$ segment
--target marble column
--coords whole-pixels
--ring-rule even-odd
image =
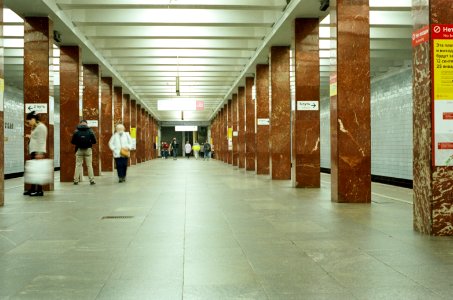
[[[246,96],[246,150],[245,148],[246,156],[246,171],[255,171],[256,159],[256,152],[255,129],[255,99],[253,99],[253,90],[255,78],[251,77],[246,77],[246,88],[245,92]]]
[[[227,104],[226,126],[227,139],[226,144],[226,163],[231,164],[232,164],[232,149],[230,145],[231,144],[232,146],[232,139],[231,134],[233,126],[232,123],[232,100],[230,99]]]
[[[143,132],[142,124],[141,109],[142,109],[140,104],[137,104],[137,130],[136,135],[137,133],[136,142],[136,148],[137,163],[142,163],[142,130]]]
[[[271,155],[271,173],[272,179],[281,180],[287,180],[291,179],[291,130],[290,117],[291,111],[290,78],[290,48],[286,46],[275,46],[271,48],[271,100],[271,120],[270,133]]]
[[[114,130],[113,125],[113,98],[114,94],[113,89],[113,81],[112,77],[102,77],[101,80],[101,135],[100,133],[101,141],[101,147],[102,151],[101,156],[101,171],[113,171],[113,154],[109,147],[109,141],[112,135]]]
[[[238,166],[239,158],[238,156],[239,152],[238,145],[238,96],[237,94],[233,94],[232,98],[232,117],[233,135],[232,139],[233,143],[232,158],[232,165],[234,166]]]
[[[270,175],[270,148],[269,144],[270,136],[270,128],[269,124],[270,118],[270,102],[269,91],[270,87],[269,82],[269,65],[258,64],[256,68],[256,120],[257,124],[256,129],[256,166],[258,175]]]
[[[51,57],[53,57],[53,23],[48,17],[26,17],[24,20],[24,81],[23,85],[24,89],[24,101],[25,115],[27,112],[27,104],[45,104],[48,112],[39,114],[41,121],[47,128],[47,140],[46,147],[47,147],[46,158],[54,159],[54,144],[53,99],[54,94],[53,79],[53,74],[51,62]],[[29,159],[28,151],[27,147],[29,138],[25,138],[24,145],[25,160]],[[45,190],[53,190],[53,182],[43,188]],[[30,128],[26,127],[25,134],[30,134]]]
[[[100,134],[100,126],[101,122],[100,109],[100,97],[101,93],[100,86],[100,67],[96,64],[83,64],[83,83],[84,87],[83,98],[83,118],[94,125],[90,126],[96,137],[97,143],[92,146],[92,164],[95,177],[101,175],[101,161],[100,154],[102,150],[100,146],[102,142]]]
[[[453,24],[453,8],[451,0],[412,0],[412,14],[414,21],[414,34],[421,34],[420,38],[413,40],[413,147],[414,162],[413,167],[413,208],[413,226],[416,231],[426,234],[437,236],[453,236],[453,230],[453,167],[448,162],[453,156],[452,146],[453,142],[451,131],[452,125],[451,115],[453,111],[453,90],[451,86],[451,80],[445,80],[451,77],[451,60],[453,55],[451,51],[453,43],[452,26],[443,24]]]
[[[4,56],[3,33],[3,0],[0,0],[0,37],[3,37],[0,40],[0,98],[2,101],[0,101],[0,207],[4,205],[4,102],[3,104],[4,94]]]
[[[60,49],[60,182],[71,182],[74,180],[75,158],[75,146],[71,144],[72,136],[80,120],[79,112],[80,106],[81,68],[82,70],[81,57],[81,49],[77,46],[62,46]]]
[[[143,111],[144,120],[145,136],[144,141],[145,157],[145,161],[148,161],[151,151],[151,146],[150,148],[151,143],[151,139],[149,119],[148,113],[144,110]]]
[[[238,164],[239,168],[245,168],[245,87],[239,87],[238,90],[238,161],[239,159]]]
[[[294,176],[292,177],[294,186],[298,188],[320,188],[320,113],[319,109],[320,91],[320,70],[319,47],[319,19],[315,19],[296,19],[295,24],[295,66],[296,98],[293,128],[293,164]]]
[[[147,139],[146,118],[145,113],[145,108],[142,107],[141,110],[141,127],[143,128],[142,133],[141,145],[142,149],[142,162],[146,162],[146,155],[147,147],[146,149]]]
[[[331,26],[332,38],[331,65],[332,69],[331,80],[331,132],[331,198],[333,202],[352,203],[371,203],[371,141],[370,118],[370,47],[369,0],[357,0],[353,1],[341,0],[331,0]]]
[[[113,106],[114,114],[113,118],[115,127],[118,124],[123,123],[123,100],[122,87],[114,87],[114,104]]]
[[[131,127],[133,130],[131,137],[132,138],[136,140],[137,120],[137,104],[136,100],[132,100],[131,103]],[[130,160],[132,165],[136,165],[137,163],[137,152],[138,151],[134,150],[132,152],[131,150],[131,155]]]
[[[125,131],[128,132],[130,132],[131,124],[131,108],[130,95],[128,94],[124,94],[123,97],[123,123],[125,127]]]

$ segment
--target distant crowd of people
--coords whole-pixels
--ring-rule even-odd
[[[205,160],[209,160],[212,156],[213,150],[211,144],[207,141],[200,145],[196,140],[192,146],[187,140],[183,150],[186,158],[190,159],[192,153],[196,160],[201,157]],[[165,142],[165,141],[161,143],[161,155],[162,159],[166,159],[171,155],[175,161],[178,155],[179,144],[175,136],[170,143]]]

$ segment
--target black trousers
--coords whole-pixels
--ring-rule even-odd
[[[120,178],[124,178],[126,177],[128,162],[128,158],[126,157],[118,157],[120,158],[115,158],[116,166],[119,179]]]

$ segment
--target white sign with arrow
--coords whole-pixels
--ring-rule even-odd
[[[29,104],[25,104],[25,113],[29,113],[33,111],[35,111],[35,113],[47,113],[48,104],[46,103],[27,103]]]
[[[319,102],[317,101],[297,101],[297,110],[300,111],[318,111],[319,109]]]

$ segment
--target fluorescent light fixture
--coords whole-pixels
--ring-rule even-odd
[[[157,107],[158,107],[158,111],[187,111],[204,110],[204,101],[197,100],[193,99],[181,98],[176,98],[178,99],[164,100],[158,100]]]
[[[186,132],[197,131],[198,129],[198,127],[196,126],[175,126],[175,131],[178,132]]]

